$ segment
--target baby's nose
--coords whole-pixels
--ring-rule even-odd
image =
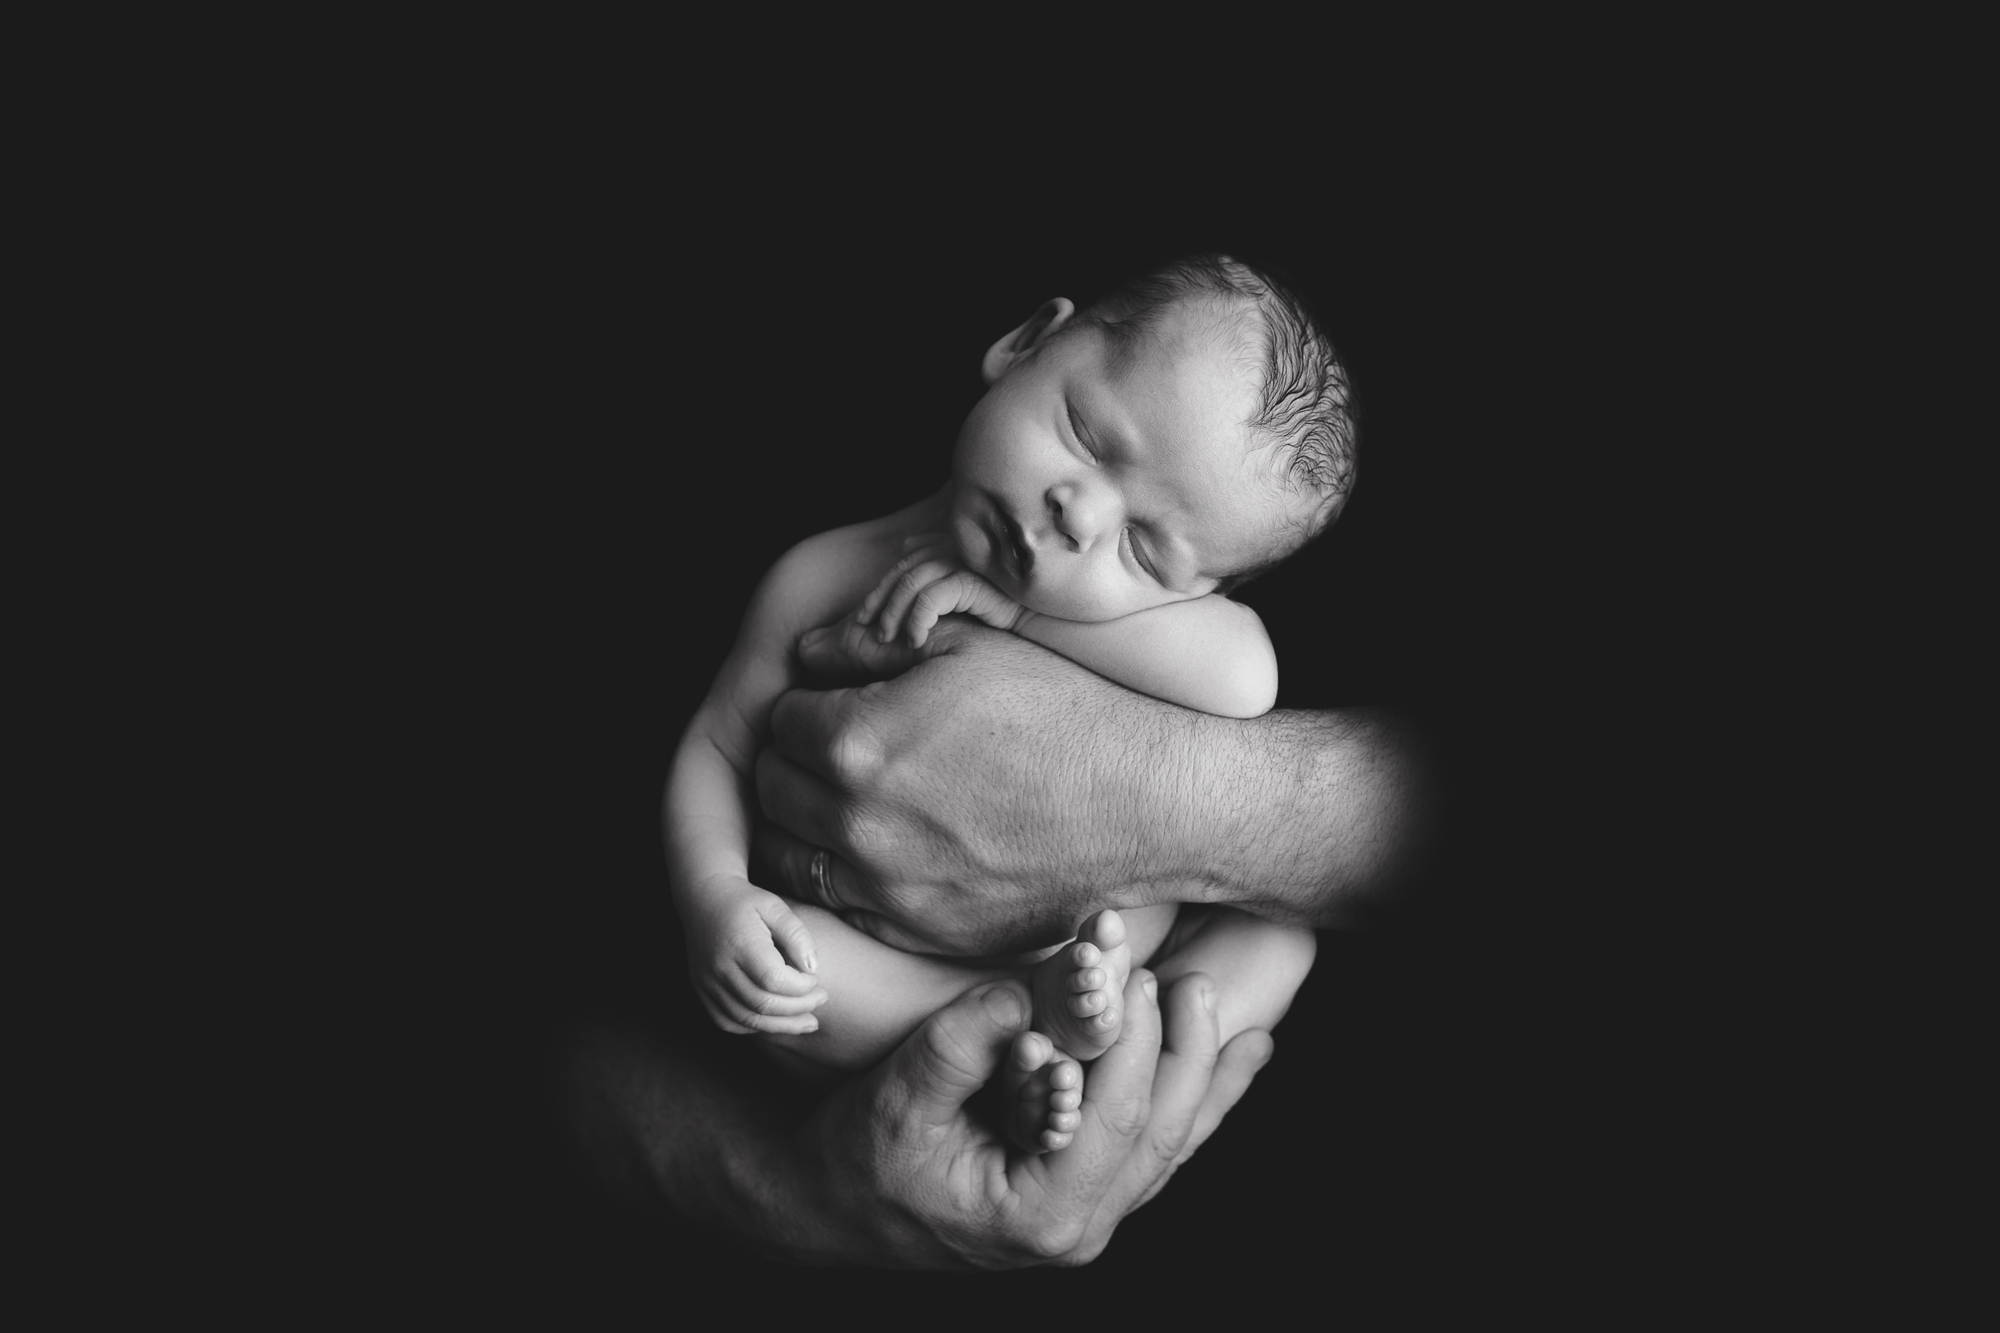
[[[1110,495],[1103,488],[1066,482],[1049,489],[1048,500],[1054,524],[1073,549],[1079,552],[1088,551],[1100,540],[1111,522],[1113,508]]]

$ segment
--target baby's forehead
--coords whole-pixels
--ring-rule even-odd
[[[1189,297],[1154,312],[1142,323],[1103,326],[1111,350],[1109,370],[1121,376],[1152,372],[1186,382],[1190,391],[1241,404],[1245,427],[1257,412],[1263,376],[1263,337],[1253,309],[1244,304]]]
[[[1292,482],[1282,448],[1254,424],[1261,411],[1262,351],[1243,331],[1211,311],[1189,310],[1134,337],[1110,339],[1125,346],[1107,350],[1105,369],[1119,396],[1131,407],[1135,424],[1171,462],[1183,532],[1205,572],[1219,576],[1264,564],[1291,548],[1311,525],[1314,501]]]

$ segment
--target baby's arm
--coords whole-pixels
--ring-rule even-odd
[[[1218,594],[1148,609],[1107,622],[1076,622],[1024,611],[1013,630],[1130,689],[1217,716],[1258,718],[1274,705],[1277,688],[1276,656],[1260,618],[1250,608]]]
[[[1262,716],[1275,703],[1277,684],[1276,656],[1260,618],[1249,608],[1219,595],[1208,595],[1101,622],[1068,621],[1028,611],[968,568],[942,542],[913,539],[911,551],[879,582],[853,614],[859,625],[874,623],[885,642],[903,632],[913,646],[921,646],[935,622],[944,614],[963,613],[1030,639],[1122,685],[1163,700],[1216,715],[1243,718]]]
[[[754,775],[757,747],[774,701],[793,683],[793,645],[802,631],[834,619],[864,593],[894,553],[909,520],[906,514],[819,535],[792,549],[772,568],[753,597],[735,646],[682,739],[665,795],[663,818],[671,891],[687,932],[691,972],[699,995],[716,1024],[729,1032],[805,1033],[818,1027],[813,1012],[827,997],[813,976],[818,966],[811,931],[787,901],[749,882],[748,853],[755,807]]]

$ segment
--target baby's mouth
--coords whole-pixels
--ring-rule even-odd
[[[1006,537],[1010,556],[1017,578],[1025,581],[1034,564],[1034,552],[1026,541],[1024,532],[1004,507],[995,502],[995,510],[999,517]]]

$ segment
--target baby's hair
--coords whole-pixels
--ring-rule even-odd
[[[1327,528],[1345,505],[1357,475],[1356,405],[1348,373],[1303,299],[1270,273],[1225,254],[1213,253],[1182,257],[1125,284],[1085,309],[1071,327],[1097,325],[1122,342],[1154,332],[1161,316],[1181,301],[1210,300],[1248,339],[1261,358],[1261,403],[1249,427],[1281,450],[1289,483],[1312,505],[1308,516],[1286,532],[1276,552],[1257,565],[1224,578],[1220,591],[1227,592],[1286,559]]]

